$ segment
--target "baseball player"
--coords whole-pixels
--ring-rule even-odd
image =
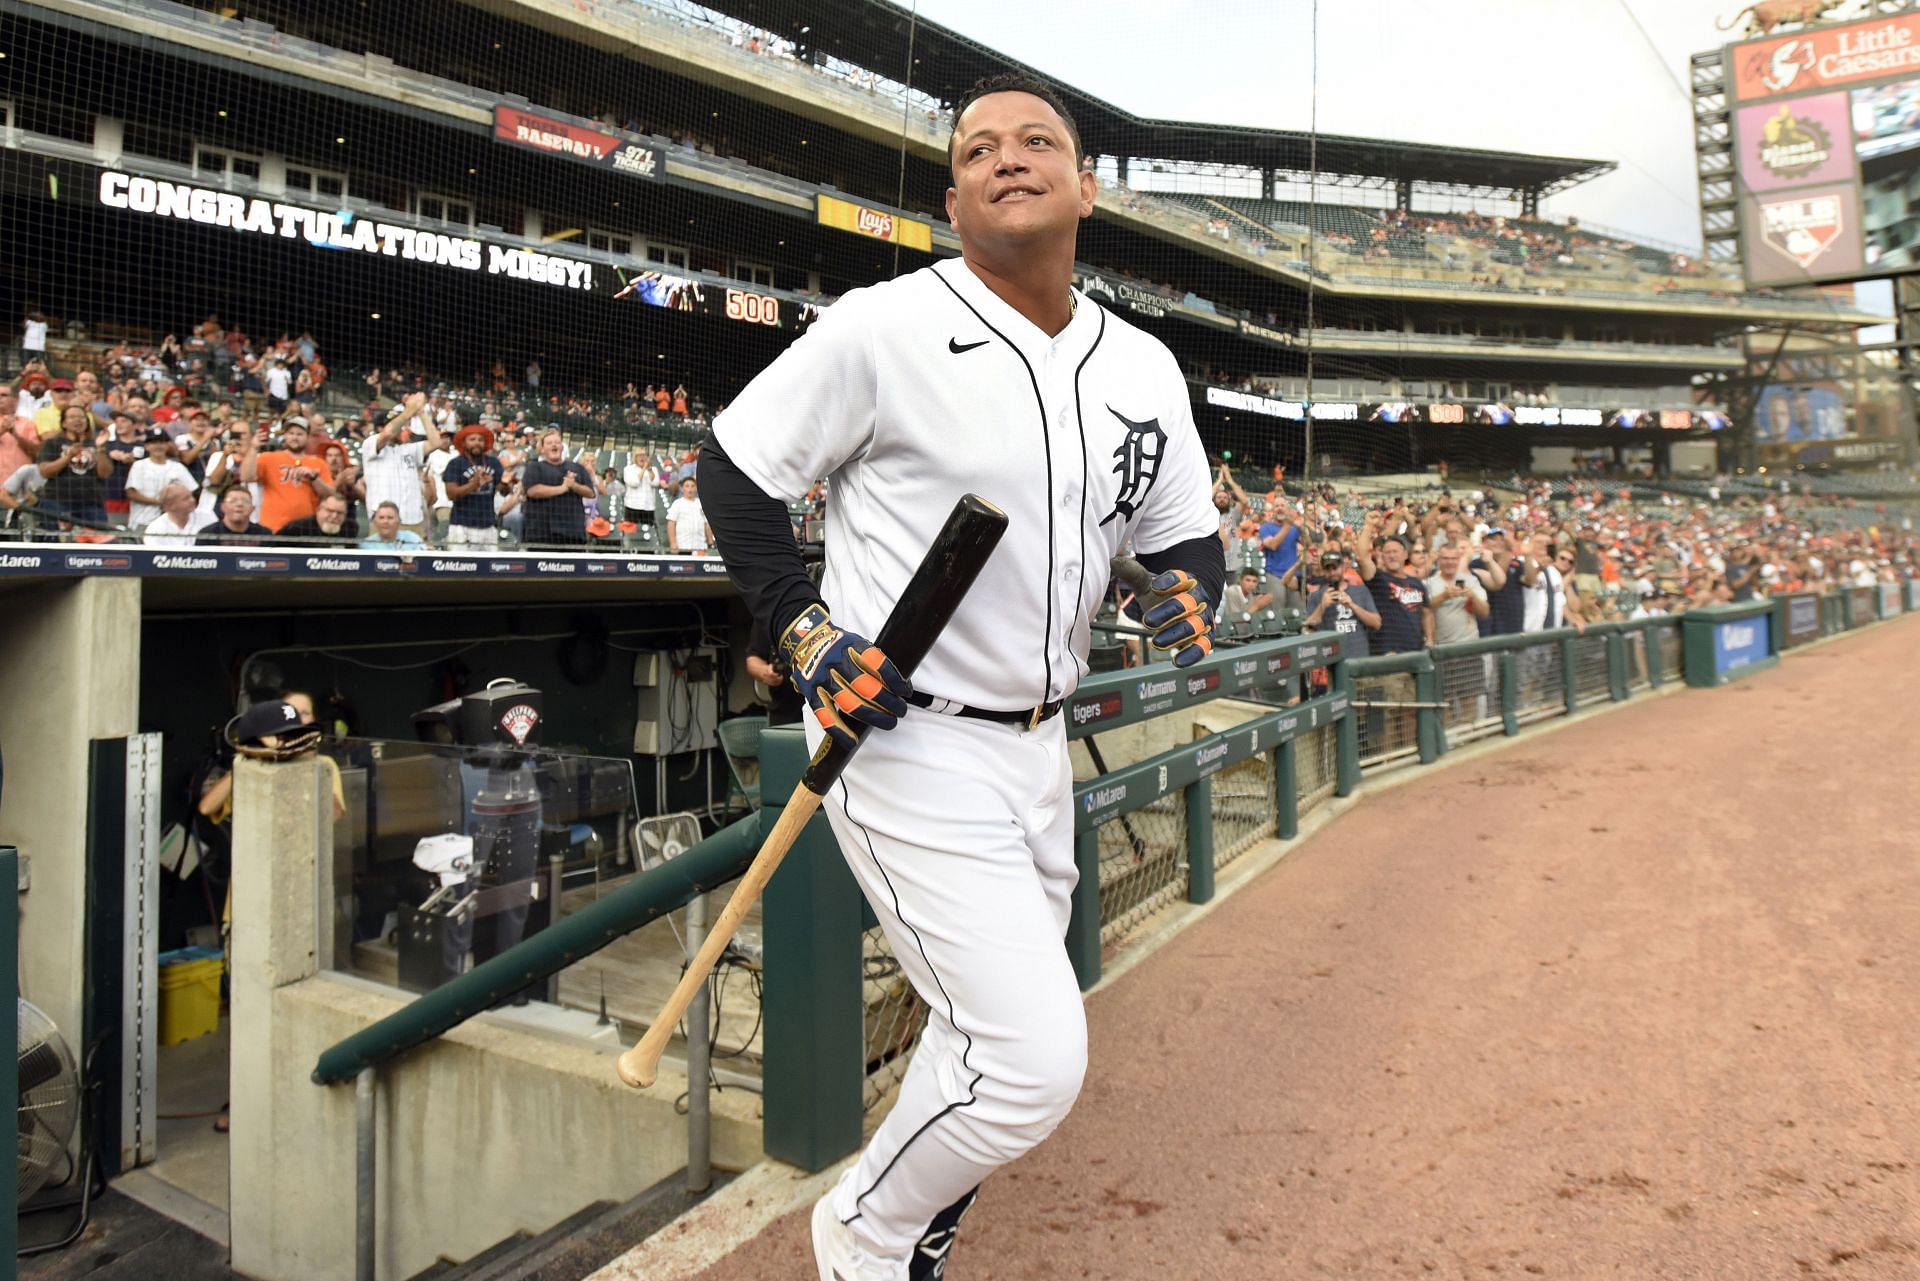
[[[791,669],[811,746],[828,733],[864,743],[823,803],[843,852],[929,1016],[893,1109],[853,1168],[813,1211],[812,1241],[821,1281],[895,1281],[942,1276],[957,1225],[983,1178],[1040,1143],[1068,1113],[1085,1070],[1086,1031],[1080,994],[1063,945],[1075,875],[1070,759],[1060,706],[1086,671],[1090,621],[1108,589],[1110,558],[1128,548],[1157,578],[1144,620],[1157,646],[1185,665],[1209,652],[1211,615],[1225,575],[1209,473],[1179,366],[1164,345],[1071,289],[1078,223],[1091,214],[1098,185],[1082,168],[1078,129],[1050,88],[1011,75],[978,84],[961,99],[951,140],[947,208],[964,256],[843,297],[719,414],[698,474],[707,512],[735,582]],[[868,638],[874,637],[957,498],[971,490],[1007,511],[1009,532],[909,684]],[[785,507],[828,476],[827,572],[816,590],[798,553]]]

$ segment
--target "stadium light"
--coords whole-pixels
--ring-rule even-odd
[[[337,136],[335,140],[337,145],[345,145],[346,139],[342,136]]]
[[[376,320],[380,320],[382,317],[381,313],[377,312],[372,312],[370,315],[370,319]]]

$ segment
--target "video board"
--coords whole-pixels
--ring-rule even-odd
[[[1908,12],[1745,42],[1726,48],[1737,166],[1743,262],[1749,285],[1760,286],[1837,282],[1906,273],[1920,267],[1920,12]]]

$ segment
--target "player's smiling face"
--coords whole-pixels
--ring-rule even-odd
[[[1009,91],[989,94],[969,105],[958,127],[951,160],[954,184],[947,194],[947,216],[965,241],[1064,233],[1072,236],[1079,219],[1091,213],[1096,183],[1091,174],[1081,173],[1071,135],[1056,112],[1043,100],[1029,93]]]

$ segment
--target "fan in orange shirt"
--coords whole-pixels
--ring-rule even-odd
[[[304,423],[291,419],[283,429],[281,450],[247,454],[241,477],[249,483],[258,482],[262,493],[260,522],[275,533],[291,521],[314,516],[321,499],[334,494],[333,478],[323,458],[308,451],[308,431]]]

